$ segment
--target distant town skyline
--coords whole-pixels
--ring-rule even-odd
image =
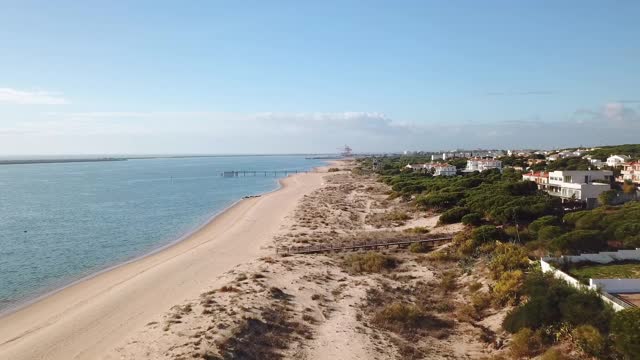
[[[27,154],[195,154],[330,153],[347,143],[357,152],[434,151],[461,148],[533,149],[637,143],[640,136],[640,45],[639,2],[629,0],[612,3],[593,1],[491,1],[434,2],[417,1],[243,2],[117,2],[27,1],[4,6],[0,14],[2,53],[0,63],[0,156]]]

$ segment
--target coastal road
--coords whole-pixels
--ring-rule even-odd
[[[214,286],[217,277],[236,266],[274,252],[264,247],[270,244],[274,235],[303,196],[322,186],[323,173],[297,174],[282,180],[283,187],[279,190],[261,197],[243,200],[219,216],[183,241],[153,254],[79,282],[15,312],[0,318],[0,359],[116,359],[115,349],[151,321],[156,321],[173,306],[197,297]]]

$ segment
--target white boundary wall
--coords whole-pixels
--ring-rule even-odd
[[[594,289],[600,289],[607,292],[612,293],[636,293],[640,292],[640,279],[590,279],[590,283],[589,288]]]
[[[547,261],[554,260],[560,263],[564,262],[575,263],[588,261],[603,264],[605,264],[616,261],[640,261],[640,248],[633,250],[621,250],[614,252],[602,252],[591,254],[587,253],[579,255],[560,256],[559,258],[545,257],[541,259]]]
[[[557,269],[556,269],[543,259],[540,260],[541,268],[543,273],[551,272],[555,277],[563,280],[572,286],[578,289],[583,290],[587,289],[598,290],[597,288],[592,288],[589,286],[582,284],[576,279],[569,275]],[[607,292],[603,289],[598,289],[602,291],[599,295],[604,301],[612,306],[615,311],[619,311],[628,308],[628,306],[623,306],[621,301],[617,302],[618,299],[612,296]]]

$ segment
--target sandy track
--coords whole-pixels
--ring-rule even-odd
[[[159,317],[172,306],[196,297],[205,289],[213,284],[215,278],[236,266],[273,252],[264,248],[287,220],[286,215],[293,211],[301,197],[322,186],[323,174],[319,173],[298,174],[283,180],[283,189],[266,195],[242,201],[219,216],[184,241],[154,254],[78,283],[18,311],[0,318],[0,359],[85,359],[108,358],[116,347],[149,322]]]

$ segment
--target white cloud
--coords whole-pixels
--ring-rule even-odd
[[[379,112],[317,112],[297,113],[269,112],[252,114],[209,112],[127,112],[43,113],[39,118],[6,123],[0,129],[0,152],[13,153],[229,153],[312,153],[333,152],[339,146],[348,144],[359,152],[379,152],[409,150],[442,150],[456,148],[509,148],[516,147],[549,148],[568,146],[613,144],[635,142],[640,136],[640,123],[635,108],[615,105],[604,105],[594,110],[581,110],[563,120],[543,121],[535,116],[520,120],[487,122],[469,121],[445,121],[401,122]]]
[[[45,91],[25,91],[8,88],[0,88],[0,103],[23,105],[61,105],[70,103],[67,99],[63,98],[59,94]]]

